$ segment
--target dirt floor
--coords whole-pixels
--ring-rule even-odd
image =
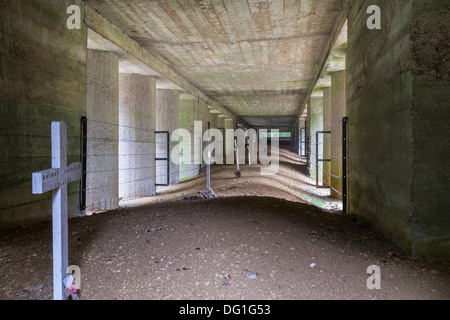
[[[196,179],[160,189],[156,197],[124,201],[120,209],[87,217],[71,219],[69,223],[69,264],[78,265],[81,270],[81,300],[109,300],[154,299],[188,300],[219,299],[235,300],[274,299],[363,299],[450,299],[450,267],[448,263],[418,263],[407,257],[393,244],[354,215],[342,215],[338,210],[341,204],[326,196],[326,191],[315,189],[305,174],[305,163],[293,153],[282,151],[280,173],[275,177],[263,177],[259,174],[260,166],[242,166],[243,176],[239,178],[234,177],[235,166],[213,166],[211,186],[217,195],[216,199],[183,201],[183,196],[205,192],[205,174]],[[52,299],[51,223],[42,223],[36,226],[0,232],[0,299]],[[377,265],[381,270],[381,290],[367,289],[367,267]],[[322,206],[325,210],[306,203],[306,201]]]

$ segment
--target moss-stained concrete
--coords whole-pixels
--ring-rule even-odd
[[[364,10],[373,2],[358,0],[349,17],[348,70],[348,111],[350,119],[350,179],[349,183],[350,209],[370,220],[407,252],[420,259],[450,259],[450,220],[448,216],[449,199],[445,192],[449,186],[449,169],[445,164],[450,143],[436,131],[447,132],[449,115],[448,100],[449,93],[448,64],[442,60],[449,55],[448,46],[441,45],[448,42],[448,27],[449,7],[444,5],[445,1],[378,1],[382,14],[382,30],[370,30],[364,27],[367,16]]]
[[[157,131],[169,131],[171,134],[180,127],[180,92],[176,90],[157,90],[157,95],[156,128]],[[179,166],[172,161],[171,160],[170,167],[170,184],[175,184],[179,182]],[[177,143],[171,142],[171,151]],[[158,176],[162,173],[158,173],[161,170],[157,168],[157,173]],[[168,174],[167,173],[166,169],[162,170]]]
[[[67,1],[31,1],[19,0],[11,1],[7,0],[0,3],[0,89],[0,225],[2,229],[51,218],[51,192],[43,195],[31,195],[31,173],[51,168],[51,121],[65,121],[67,125],[68,147],[68,163],[80,161],[80,117],[86,115],[86,56],[87,28],[82,24],[82,30],[68,30],[66,26],[67,17],[66,10],[69,5],[79,5],[84,16],[84,4],[81,0]],[[69,216],[76,216],[80,215],[79,202],[79,183],[69,184]]]

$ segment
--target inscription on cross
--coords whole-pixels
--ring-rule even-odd
[[[67,131],[65,122],[52,122],[51,128],[52,158],[52,168],[32,174],[32,190],[33,194],[42,194],[53,190],[52,205],[52,221],[53,243],[53,292],[54,300],[65,300],[64,287],[63,281],[67,274],[68,262],[68,218],[67,195],[67,184],[81,179],[82,171],[81,163],[73,163],[67,167]]]

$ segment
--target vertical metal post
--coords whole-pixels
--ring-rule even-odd
[[[82,177],[80,183],[81,183],[80,202],[80,209],[81,211],[86,209],[86,185],[87,163],[87,117],[82,116],[84,117],[81,117],[81,153],[82,173]]]
[[[343,119],[342,134],[342,150],[343,162],[342,166],[343,174],[343,184],[342,188],[343,198],[343,213],[346,214],[348,213],[348,207],[347,180],[347,157],[348,159],[347,150],[347,135],[348,117],[344,117]]]
[[[210,191],[210,164],[211,160],[210,145],[210,124],[208,121],[208,137],[206,146],[207,148],[207,168],[206,176],[207,174],[207,191],[205,192],[209,193]]]
[[[170,132],[167,132],[167,184],[170,185],[170,160]]]
[[[165,158],[163,158],[155,157],[156,164],[159,161],[166,161],[167,169],[167,180],[165,184],[161,183],[158,183],[158,178],[155,182],[155,186],[169,186],[170,184],[170,132],[168,131],[155,131],[155,140],[156,144],[160,143],[164,143],[164,141],[160,142],[157,142],[157,135],[160,134],[167,134],[167,142],[166,140],[167,148],[167,153]],[[156,156],[158,153],[158,149],[156,149]],[[159,175],[158,174],[157,178],[159,177]]]
[[[316,169],[316,187],[319,187],[319,168],[318,164],[319,160],[319,134],[320,133],[316,132],[316,161],[315,165]]]

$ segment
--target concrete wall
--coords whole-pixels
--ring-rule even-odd
[[[449,55],[446,36],[443,32],[449,17],[449,9],[445,1],[384,1],[377,2],[382,11],[382,30],[369,30],[363,26],[367,18],[365,11],[372,1],[357,1],[349,16],[348,75],[348,112],[350,119],[350,177],[349,184],[350,210],[363,216],[375,225],[405,250],[417,258],[450,258],[450,220],[447,213],[449,202],[446,194],[449,184],[449,168],[444,165],[449,144],[448,139],[442,139],[441,133],[449,130],[448,86],[449,66],[441,58]]]
[[[32,222],[51,218],[51,192],[41,195],[32,195],[31,181],[32,173],[51,168],[51,121],[65,121],[67,125],[68,147],[68,163],[80,161],[80,117],[86,115],[86,55],[87,29],[83,24],[81,30],[68,30],[66,26],[67,17],[66,12],[67,7],[72,4],[79,5],[84,14],[84,6],[81,0],[65,1],[41,1],[38,7],[32,1],[17,0],[0,2],[0,138],[0,229],[18,226]],[[69,216],[79,216],[79,183],[71,183],[69,187]]]
[[[180,96],[179,91],[173,90],[157,90],[156,99],[156,131],[169,131],[171,134],[180,127],[180,115],[179,111],[180,105]],[[179,166],[172,161],[170,162],[170,184],[175,184],[180,181],[179,170]],[[157,167],[157,176],[167,174],[167,168],[161,168],[159,164]],[[171,152],[174,145],[171,142]],[[159,145],[156,145],[158,151]]]
[[[331,132],[331,140],[332,142],[330,146],[332,158],[331,161],[331,175],[330,180],[332,189],[331,190],[331,196],[337,199],[343,199],[342,195],[343,189],[343,179],[339,177],[343,177],[342,140],[342,120],[346,115],[346,108],[347,104],[346,95],[346,71],[339,71],[331,74],[331,100],[330,102],[332,106],[330,115],[331,119],[330,118]],[[349,162],[352,160],[349,157]]]
[[[119,58],[112,53],[101,51],[88,50],[87,105],[88,128],[87,173],[86,182],[87,186],[86,203],[88,213],[96,210],[100,211],[113,209],[119,207],[119,192],[118,188],[119,182],[119,161],[118,157],[119,137]]]
[[[120,74],[119,81],[119,191],[119,197],[124,199],[155,195],[155,132],[156,110],[156,82],[155,78],[143,75],[129,74]]]

